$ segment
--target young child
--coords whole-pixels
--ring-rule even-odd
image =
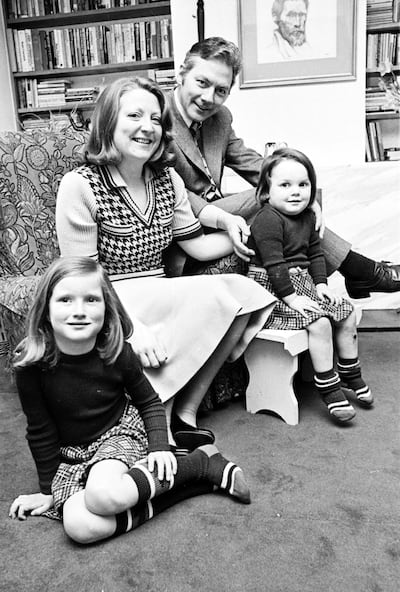
[[[132,325],[102,267],[92,259],[85,257],[61,258],[52,264],[41,279],[30,315],[27,336],[18,347],[15,358],[16,382],[23,410],[27,418],[27,438],[38,472],[40,493],[19,496],[12,503],[9,514],[12,518],[25,519],[26,514],[61,517],[66,533],[74,540],[81,543],[90,543],[129,531],[176,502],[190,496],[211,491],[216,485],[243,503],[250,503],[249,490],[240,468],[223,458],[214,445],[201,446],[185,456],[177,457],[170,451],[164,407],[143,373],[139,362],[126,340],[132,334]]]
[[[248,275],[277,296],[279,300],[264,327],[291,330],[305,328],[309,334],[309,350],[315,373],[315,384],[333,419],[342,424],[354,419],[355,411],[342,390],[342,385],[354,391],[358,402],[367,408],[373,404],[373,396],[362,378],[358,355],[356,317],[351,303],[334,295],[328,287],[325,263],[315,225],[315,216],[310,206],[316,198],[316,176],[314,168],[307,156],[295,149],[281,148],[265,159],[260,174],[256,195],[262,205],[253,222],[248,246],[256,252],[250,264]],[[334,339],[338,358],[337,373],[334,369],[332,324],[334,328]]]

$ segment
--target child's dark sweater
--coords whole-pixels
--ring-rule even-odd
[[[143,419],[149,443],[149,452],[157,450],[169,450],[165,414],[163,404],[142,371],[140,363],[129,344],[125,343],[123,351],[113,365],[106,365],[95,350],[83,355],[73,356],[62,354],[56,366],[50,369],[39,364],[16,369],[16,381],[23,410],[27,417],[27,439],[38,470],[40,487],[43,493],[50,493],[51,482],[57,470],[60,461],[59,446],[74,445],[88,445],[113,426],[117,424],[123,412],[128,396],[139,412]]]
[[[273,288],[276,294],[280,299],[294,293],[288,269],[298,267],[305,269],[309,267],[309,272],[315,284],[327,282],[325,262],[321,248],[319,236],[315,228],[315,216],[311,209],[307,209],[297,216],[288,216],[265,203],[256,216],[251,226],[251,234],[247,246],[255,251],[255,255],[252,259],[251,263],[267,270]]]

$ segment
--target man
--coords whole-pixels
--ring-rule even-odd
[[[186,55],[178,76],[178,86],[168,97],[174,124],[174,138],[173,146],[176,156],[175,168],[186,184],[193,211],[198,214],[208,202],[230,213],[241,216],[247,221],[251,220],[258,208],[253,189],[230,196],[223,196],[220,187],[224,166],[230,167],[252,185],[256,185],[263,157],[252,149],[246,147],[242,139],[237,138],[232,128],[232,116],[229,110],[224,106],[241,66],[241,57],[238,49],[234,44],[219,37],[213,37],[195,44]],[[350,244],[326,228],[321,242],[327,263],[328,273],[338,270],[344,276],[348,293],[353,298],[368,297],[371,291],[390,292],[400,291],[400,266],[376,262],[352,251]],[[241,237],[245,244],[247,237],[242,225],[238,225],[235,233],[231,226],[228,230],[234,243]],[[320,207],[315,203],[314,208],[317,219],[317,227],[323,229]]]

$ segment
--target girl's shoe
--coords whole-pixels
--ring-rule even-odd
[[[203,445],[212,444],[215,442],[215,436],[210,430],[191,426],[185,422],[175,413],[171,418],[171,430],[178,447],[193,450]]]

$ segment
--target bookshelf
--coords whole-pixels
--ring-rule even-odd
[[[55,115],[67,117],[71,114],[83,121],[93,108],[97,97],[102,88],[114,79],[137,74],[152,77],[166,88],[172,87],[174,80],[170,1],[163,0],[7,0],[3,3],[5,10],[6,34],[17,116],[22,127],[27,127],[33,122],[39,122]]]
[[[366,54],[366,161],[400,160],[400,43],[400,0],[367,0],[367,31]],[[394,94],[397,88],[397,100]]]

